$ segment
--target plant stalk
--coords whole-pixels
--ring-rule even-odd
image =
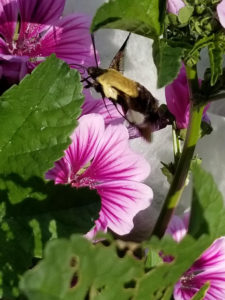
[[[198,81],[197,72],[196,68],[192,68],[186,67],[189,88],[190,100],[190,117],[185,140],[182,152],[178,162],[176,166],[175,174],[160,214],[154,230],[153,234],[158,236],[160,238],[163,236],[166,230],[174,211],[178,204],[182,195],[194,153],[197,142],[200,137],[200,129],[202,117],[204,106],[199,107],[196,103],[196,99],[194,99],[194,95],[198,95]]]

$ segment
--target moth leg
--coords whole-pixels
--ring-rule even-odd
[[[93,86],[93,83],[87,79],[90,77],[86,78],[84,78],[80,81],[83,82],[88,83],[83,87],[85,88],[89,88]]]
[[[112,117],[109,111],[105,100],[105,96],[102,90],[100,88],[98,92],[101,94],[103,102],[104,102],[104,105],[111,119],[112,119]]]

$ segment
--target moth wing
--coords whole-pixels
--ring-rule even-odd
[[[126,39],[121,47],[114,57],[110,64],[109,68],[110,68],[114,69],[123,73],[124,69],[124,55],[126,46],[131,34],[132,33],[129,33]]]

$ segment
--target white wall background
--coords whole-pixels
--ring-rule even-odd
[[[158,214],[160,207],[168,189],[168,185],[166,179],[162,174],[160,168],[161,166],[160,161],[169,162],[173,159],[172,151],[171,128],[166,128],[162,130],[154,133],[153,142],[150,144],[144,142],[141,138],[131,141],[131,145],[135,151],[142,153],[149,162],[151,166],[151,174],[146,181],[152,188],[154,192],[154,200],[150,208],[138,216],[135,220],[136,225],[134,232],[135,237],[141,238],[147,234],[152,228]],[[199,141],[196,151],[203,160],[203,167],[212,173],[220,189],[225,199],[225,105],[225,100],[213,104],[210,109],[210,117],[214,130],[212,134]],[[152,41],[143,37],[132,34],[127,46],[124,71],[124,75],[139,82],[151,91],[151,92],[161,103],[165,102],[164,89],[156,89],[156,69],[152,59]],[[116,30],[99,30],[95,35],[96,43],[96,47],[99,51],[102,67],[107,67],[127,36],[127,32]],[[102,0],[67,0],[66,8],[64,13],[68,14],[72,12],[81,12],[93,16],[96,10],[104,1]],[[191,188],[187,187],[183,196],[182,201],[178,209],[178,213],[180,213],[189,206],[191,194]],[[206,51],[203,51],[202,59],[199,64],[199,73],[202,77],[205,68],[209,65]]]

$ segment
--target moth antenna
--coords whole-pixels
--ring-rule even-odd
[[[82,79],[81,82],[86,82],[84,81],[88,82],[88,79],[92,77],[90,75],[87,77]]]
[[[94,35],[92,32],[91,37],[93,46],[95,61],[97,69],[98,68],[98,64],[96,52],[95,41]]]

